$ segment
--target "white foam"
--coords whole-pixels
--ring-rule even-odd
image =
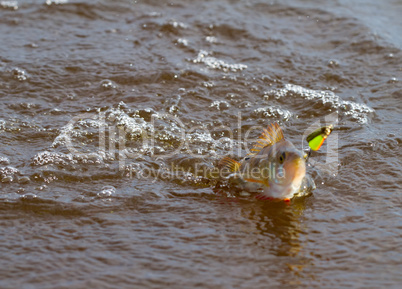
[[[211,103],[210,107],[216,108],[218,110],[222,110],[226,109],[230,107],[230,105],[227,101],[223,100],[224,101],[216,100]]]
[[[6,8],[16,10],[18,9],[18,1],[2,1],[1,0],[0,5],[2,8]]]
[[[214,69],[221,70],[225,72],[231,71],[234,72],[241,71],[247,68],[247,65],[241,64],[230,64],[224,61],[211,56],[210,57],[208,51],[201,50],[198,54],[196,58],[191,61],[194,63],[203,63],[208,67]]]
[[[46,0],[46,5],[59,5],[68,3],[68,0]]]
[[[361,104],[350,101],[343,100],[337,95],[334,92],[325,90],[315,90],[304,88],[304,87],[292,84],[286,84],[284,88],[267,92],[268,95],[272,95],[277,98],[282,98],[286,96],[296,97],[300,97],[307,100],[317,101],[323,104],[328,104],[333,108],[339,110],[338,112],[350,116],[355,120],[360,123],[367,123],[369,118],[369,114],[374,112],[375,110],[365,104]]]
[[[265,107],[263,107],[255,109],[253,112],[254,115],[260,117],[264,117],[268,118],[275,117],[279,118],[283,120],[288,120],[292,117],[292,113],[288,110],[277,107],[269,106]]]

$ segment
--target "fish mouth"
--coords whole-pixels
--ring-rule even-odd
[[[292,165],[298,168],[299,167],[305,166],[305,160],[303,158],[297,157],[298,158],[294,158],[291,162]]]
[[[297,153],[291,156],[290,160],[290,164],[294,166],[296,168],[305,168],[306,162],[305,164],[305,159],[304,159],[302,154],[299,152],[297,152]]]
[[[294,158],[296,159],[292,160],[291,165],[293,168],[293,175],[292,182],[297,182],[301,181],[302,177],[303,179],[306,173],[306,166],[305,161],[304,159],[299,157],[300,158]]]
[[[284,183],[290,184],[296,182],[294,183],[299,183],[304,176],[305,176],[306,170],[306,166],[305,161],[301,154],[302,153],[297,152],[296,154],[289,154],[289,158],[285,163],[283,167],[284,175]]]

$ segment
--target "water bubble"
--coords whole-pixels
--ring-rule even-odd
[[[211,81],[205,81],[207,82],[203,82],[203,86],[209,88],[211,88],[215,86],[215,83]]]
[[[3,178],[2,176],[1,182],[5,183],[9,183],[13,181],[13,178],[10,176],[4,176]]]
[[[160,17],[162,14],[160,12],[156,12],[155,11],[148,13],[148,16],[151,17]]]
[[[217,43],[217,38],[213,36],[208,36],[204,39],[208,42],[211,43]]]
[[[332,60],[329,60],[327,65],[332,68],[339,67],[340,64],[338,60],[330,59]]]
[[[0,178],[1,182],[6,183],[13,182],[15,175],[17,175],[20,173],[19,170],[13,167],[8,166],[6,167],[1,167],[0,170]]]
[[[108,89],[116,89],[117,87],[117,83],[116,85],[113,81],[106,79],[104,80],[102,80],[100,84],[101,86],[102,87]]]
[[[216,100],[215,102],[214,100],[210,106],[211,107],[213,107],[217,109],[218,110],[224,110],[229,108],[230,106],[228,102],[226,101],[220,101]]]
[[[171,21],[167,24],[173,27],[174,28],[179,28],[186,29],[187,27],[187,25],[181,22],[173,21]]]
[[[28,183],[30,182],[30,178],[26,176],[22,176],[24,177],[20,177],[18,180],[19,183],[24,184]]]
[[[98,197],[105,198],[109,197],[113,195],[115,195],[116,191],[115,187],[111,186],[104,186],[101,191],[102,192],[98,192],[97,195]]]
[[[0,164],[7,165],[11,164],[10,163],[9,159],[5,157],[0,157]]]
[[[28,193],[23,195],[22,194],[21,199],[28,200],[32,200],[37,198],[38,196],[36,194],[30,193]]]
[[[253,111],[253,115],[256,117],[261,118],[267,118],[276,117],[280,118],[284,120],[288,120],[292,117],[292,113],[290,111],[277,107],[267,106],[269,107],[264,107],[256,109]]]
[[[38,48],[39,47],[38,44],[34,43],[30,43],[24,46],[27,46],[25,47],[34,48]]]
[[[77,98],[77,94],[73,92],[69,93],[67,93],[66,98],[69,100],[73,100]]]
[[[188,40],[186,39],[181,38],[177,39],[177,44],[179,44],[183,46],[188,46]]]
[[[16,67],[16,68],[11,69],[11,73],[14,79],[16,79],[20,81],[24,81],[27,80],[28,76],[25,70]]]

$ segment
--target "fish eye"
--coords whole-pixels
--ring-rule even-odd
[[[279,163],[282,164],[284,163],[282,162],[284,162],[286,157],[286,153],[284,152],[281,154],[280,155],[278,159]]]

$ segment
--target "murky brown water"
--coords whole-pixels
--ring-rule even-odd
[[[1,233],[0,288],[390,288],[399,288],[402,282],[401,137],[402,86],[401,81],[401,2],[397,0],[348,2],[339,0],[324,4],[319,1],[177,1],[166,4],[161,1],[0,1],[0,133],[1,137],[0,164],[1,191],[0,198]],[[242,143],[245,138],[255,138],[260,132],[252,126],[264,127],[271,122],[279,122],[288,138],[302,149],[305,131],[316,122],[339,122],[326,147],[313,156],[308,172],[318,187],[310,196],[293,200],[291,204],[264,202],[254,198],[212,191],[215,179],[201,172],[214,167],[221,156],[228,154],[243,155],[250,142]]]

